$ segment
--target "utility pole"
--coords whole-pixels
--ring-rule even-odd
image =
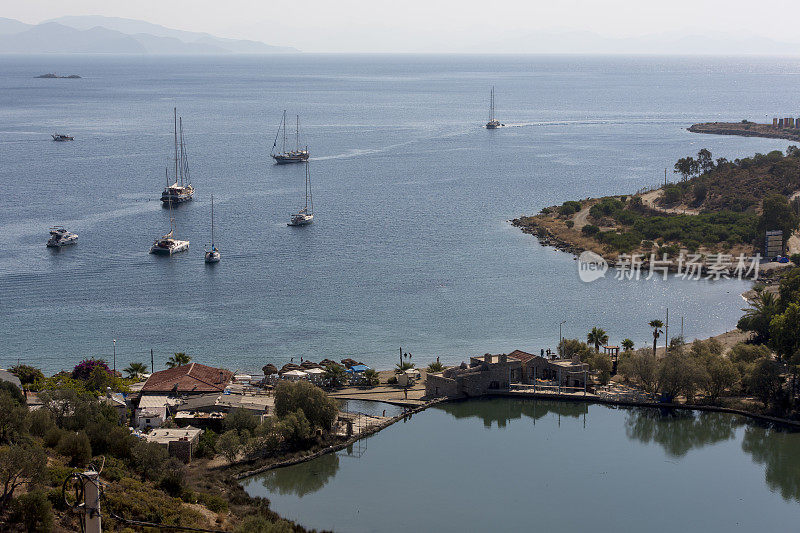
[[[684,338],[684,318],[682,315],[681,320],[681,337]]]
[[[116,354],[115,356],[116,348],[116,339],[113,339],[113,371],[116,372]]]
[[[562,321],[561,321],[559,325],[559,341],[558,350],[560,350],[561,345],[563,337],[562,336],[562,325],[566,323],[566,320]]]
[[[664,177],[664,185],[666,188],[667,184],[667,168],[665,168]]]
[[[665,336],[665,356],[668,352],[669,344],[669,337],[668,333],[669,323],[669,311],[667,307],[666,311],[666,315]]]
[[[154,357],[153,350],[151,347],[150,351],[151,359],[151,367],[150,372],[151,374],[155,372],[154,365]]]

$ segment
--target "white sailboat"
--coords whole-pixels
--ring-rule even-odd
[[[193,199],[194,189],[190,182],[190,178],[187,152],[183,136],[182,121],[182,117],[178,119],[176,108],[174,108],[174,147],[175,171],[174,182],[170,184],[168,176],[166,188],[162,191],[161,200],[164,204],[177,204],[189,201]]]
[[[214,237],[214,198],[211,194],[211,249],[205,252],[205,263],[218,263],[221,258],[221,254],[215,246]]]
[[[288,164],[308,161],[309,157],[308,147],[301,148],[299,144],[299,114],[296,119],[296,145],[294,150],[286,151],[286,111],[284,110],[282,121],[275,138],[272,149],[271,156],[278,164]],[[275,153],[278,137],[283,132],[283,138],[281,153]]]
[[[170,216],[170,231],[154,242],[150,249],[150,254],[167,255],[171,256],[172,254],[188,250],[189,246],[189,240],[180,240],[175,238],[174,218],[172,215],[172,201],[169,202]]]
[[[288,226],[304,226],[313,223],[314,218],[313,211],[313,197],[311,191],[311,185],[309,171],[309,163],[306,161],[305,176],[305,207],[297,213],[292,215]]]
[[[491,90],[490,101],[490,119],[486,126],[487,129],[495,129],[500,128],[501,124],[495,117],[495,89],[493,86]]]

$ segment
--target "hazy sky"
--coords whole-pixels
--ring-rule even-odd
[[[545,33],[590,32],[606,37],[631,37],[668,32],[699,34],[748,34],[794,43],[800,42],[796,21],[800,20],[800,2],[789,0],[611,0],[489,0],[481,2],[469,0],[310,0],[276,2],[269,0],[131,0],[0,0],[0,16],[35,23],[60,16],[92,14],[140,19],[179,29],[208,32],[219,36],[260,40],[272,44],[295,46],[305,51],[354,52],[359,51],[468,51],[524,52],[525,43]]]

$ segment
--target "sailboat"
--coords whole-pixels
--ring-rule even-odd
[[[490,119],[486,125],[486,129],[495,129],[500,128],[501,124],[495,117],[495,90],[493,86],[491,90],[490,103]]]
[[[311,193],[311,185],[309,171],[309,163],[306,161],[305,190],[305,207],[297,213],[292,215],[288,226],[304,226],[313,223],[314,216],[313,213],[313,197]]]
[[[171,256],[172,254],[188,250],[189,246],[189,241],[178,240],[175,237],[174,218],[172,215],[172,203],[170,200],[168,203],[170,211],[170,231],[154,242],[150,249],[150,254],[167,255]]]
[[[216,263],[220,261],[221,257],[220,253],[215,246],[214,239],[214,207],[213,200],[214,202],[213,195],[211,197],[211,250],[205,252],[205,263]]]
[[[183,135],[182,122],[182,117],[178,119],[176,108],[174,108],[174,151],[175,169],[174,182],[170,185],[168,177],[167,186],[163,191],[161,197],[161,201],[165,204],[177,204],[189,201],[193,199],[194,189],[190,183],[190,178],[187,154]]]
[[[309,157],[308,147],[300,149],[299,142],[299,115],[297,116],[296,131],[296,145],[294,150],[286,151],[286,111],[284,110],[282,122],[279,126],[273,145],[271,155],[277,164],[287,164],[308,161]],[[282,132],[283,134],[282,148],[280,153],[275,153],[278,138]]]

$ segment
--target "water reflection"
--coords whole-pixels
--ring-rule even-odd
[[[741,418],[722,413],[659,409],[649,408],[634,408],[627,410],[625,429],[627,437],[647,444],[654,443],[660,445],[669,456],[677,458],[685,456],[690,450],[733,439],[737,428],[745,423]]]
[[[270,493],[284,495],[295,495],[301,497],[322,489],[334,476],[339,468],[339,456],[335,453],[329,453],[313,460],[286,468],[280,468],[272,470],[264,474],[261,480],[262,484]]]
[[[756,463],[765,465],[765,482],[772,492],[778,491],[785,500],[800,501],[800,434],[776,429],[766,429],[755,426],[748,426],[745,430],[742,443],[742,449],[752,456],[752,460]]]
[[[498,428],[504,428],[510,420],[520,419],[524,416],[535,421],[543,418],[551,413],[560,416],[577,418],[588,413],[589,405],[585,403],[538,401],[533,401],[525,399],[475,399],[467,401],[441,404],[435,407],[458,419],[467,418],[478,418],[482,420],[485,427],[490,428],[494,422]]]

